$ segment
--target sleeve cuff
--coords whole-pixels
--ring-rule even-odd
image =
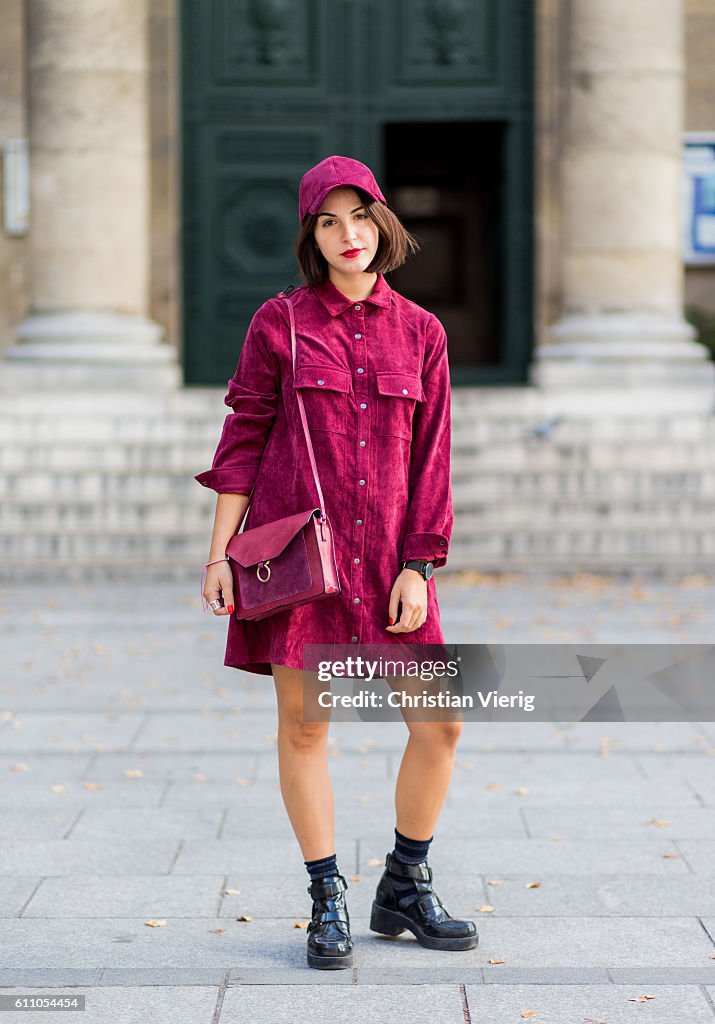
[[[428,560],[433,561],[435,569],[446,564],[449,545],[449,539],[443,535],[430,533],[415,533],[406,535],[401,551],[400,562],[413,559]]]
[[[208,470],[193,477],[202,485],[212,489],[218,493],[238,493],[249,495],[254,485],[256,474],[256,469],[252,467],[237,467],[235,468],[222,468]]]

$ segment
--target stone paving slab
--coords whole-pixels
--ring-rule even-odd
[[[499,918],[489,915],[476,921],[480,941],[476,949],[459,952],[460,964],[495,969],[503,965],[489,966],[489,958],[505,959],[505,966],[524,968],[603,968],[624,966],[643,967],[712,966],[709,955],[715,951],[715,946],[694,918],[550,918],[546,928],[534,923],[528,926],[519,918]],[[440,951],[425,950],[409,932],[395,937],[374,936],[374,940],[361,944],[359,966],[377,966],[388,961],[395,967],[414,966],[440,959]]]
[[[0,877],[0,918],[17,916],[35,891],[42,881],[41,876],[17,877]]]
[[[524,1019],[521,1015],[526,1011],[534,1011],[539,1015],[533,1019],[540,1024],[581,1024],[585,1022],[616,1024],[630,1024],[634,1021],[646,1020],[658,1024],[712,1024],[713,1016],[712,1009],[700,988],[692,986],[648,986],[646,993],[636,985],[580,986],[538,985],[506,985],[466,986],[466,996],[471,1020],[493,1024],[513,1024]],[[643,1003],[629,1002],[647,994],[656,997]]]
[[[23,918],[67,918],[72,919],[103,918],[107,919],[137,917],[152,919],[183,917],[194,918],[214,915],[222,902],[225,886],[225,875],[204,875],[179,877],[163,875],[134,875],[126,877],[112,877],[77,874],[69,877],[50,877],[42,880],[22,914]]]
[[[156,807],[162,802],[169,785],[165,780],[151,781],[143,779],[96,781],[91,774],[85,779],[67,779],[58,773],[56,783],[45,782],[41,783],[16,775],[0,788],[0,820],[5,810],[29,807],[42,808],[46,812],[71,814],[83,807],[101,806],[108,807]],[[63,789],[58,793],[50,787],[60,784]]]
[[[77,749],[81,752],[95,750],[95,744],[101,744],[105,750],[122,750],[130,744],[143,720],[143,716],[126,712],[121,714],[94,713],[83,710],[75,712],[65,711],[53,713],[38,711],[25,711],[14,714],[13,719],[0,721],[0,747],[5,752],[23,751],[32,753],[43,752],[55,753]]]
[[[24,807],[7,808],[0,812],[0,840],[27,839],[60,839],[69,833],[81,814],[81,808],[59,807],[50,810],[29,805]]]
[[[21,785],[29,781],[37,783],[57,783],[81,777],[92,762],[95,754],[85,752],[74,754],[35,754],[27,753],[9,755],[0,753],[0,777],[3,781],[0,798],[4,799],[5,792],[16,784]],[[18,770],[17,765],[24,766]]]
[[[194,809],[186,808],[86,808],[70,832],[74,840],[106,840],[134,835],[153,838],[194,839],[211,839],[216,838],[222,825],[225,812],[216,806],[208,808],[198,806]]]
[[[644,838],[655,833],[674,839],[715,839],[715,815],[710,807],[684,807],[655,799],[637,809],[615,806],[592,807],[585,803],[533,810],[528,804],[521,809],[530,836],[540,837],[555,834],[576,838],[617,835],[621,838],[629,837]]]
[[[216,780],[231,780],[237,777],[250,777],[254,771],[255,755],[251,753],[215,754],[209,751],[198,749],[193,752],[108,753],[97,756],[84,772],[88,778],[99,780],[116,780],[122,777],[126,771],[141,771],[147,780],[173,780],[189,782],[197,775]]]
[[[148,1020],[156,1022],[170,1021],[174,1024],[214,1024],[217,1001],[217,990],[210,987],[183,986],[174,988],[144,986],[135,988],[129,987],[106,987],[99,985],[95,987],[77,987],[70,990],[72,995],[85,995],[85,1009],[81,1014],[82,1024],[143,1024]],[[58,1016],[50,1011],[22,1011],[22,1020],[28,1024],[47,1024]],[[68,989],[45,989],[42,994],[46,996],[68,994]],[[22,990],[4,989],[5,994],[24,994]],[[62,1014],[63,1019],[73,1014],[70,1010]]]
[[[179,842],[171,839],[153,841],[136,838],[136,840],[75,840],[71,839],[38,841],[32,840],[0,841],[0,875],[26,875],[30,872],[43,875],[71,875],[79,873],[105,874],[109,875],[166,874],[174,861]]]
[[[331,992],[329,1019],[332,1024],[373,1024],[377,1021],[429,1021],[433,1024],[464,1024],[465,1020],[460,990],[456,985],[423,985],[415,987],[409,985],[381,986],[361,986],[337,985]],[[244,1024],[248,1020],[261,1024],[265,1021],[271,1024],[296,1024],[296,1021],[326,1020],[325,996],[321,986],[296,986],[286,985],[274,988],[243,986],[229,987],[225,993],[221,1009],[220,1024]]]
[[[540,874],[538,879],[526,874],[504,874],[484,877],[486,895],[485,903],[494,907],[493,916],[525,917],[537,920],[559,916],[658,917],[691,915],[695,917],[715,914],[715,885],[710,884],[711,877],[704,886],[702,876],[683,874],[671,878],[647,874],[586,874]],[[539,888],[526,888],[533,881],[538,881]],[[500,881],[499,885],[489,884],[490,880]]]

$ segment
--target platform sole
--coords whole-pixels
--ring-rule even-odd
[[[386,909],[373,902],[370,921],[370,929],[380,934],[395,936],[407,930],[414,934],[419,943],[426,948],[457,951],[475,948],[479,940],[478,933],[470,936],[436,937],[428,935],[413,921],[405,915],[399,912]]]
[[[350,968],[353,966],[353,955],[352,951],[348,954],[340,956],[332,956],[315,954],[308,950],[307,955],[308,966],[312,968],[332,970]]]

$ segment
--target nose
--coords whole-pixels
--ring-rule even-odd
[[[343,238],[345,242],[351,242],[356,239],[356,232],[354,223],[348,223],[343,232]]]

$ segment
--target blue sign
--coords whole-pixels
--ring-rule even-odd
[[[692,132],[684,134],[684,149],[683,162],[684,178],[683,257],[686,265],[715,265],[715,133]]]

